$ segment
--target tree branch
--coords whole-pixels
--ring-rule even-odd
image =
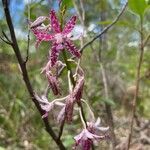
[[[25,64],[20,52],[20,51],[16,38],[14,30],[14,28],[10,14],[8,6],[8,1],[6,0],[2,0],[4,10],[7,23],[7,24],[9,28],[10,33],[12,42],[12,45],[11,45],[14,51],[20,66],[22,73],[23,79],[25,83],[27,89],[31,97],[33,102],[40,113],[42,116],[43,114],[44,113],[35,97],[32,86],[30,82],[26,67],[26,64]],[[58,146],[60,150],[66,150],[66,149],[63,144],[61,140],[58,140],[56,135],[53,130],[51,126],[49,125],[48,118],[43,118],[43,122],[45,126],[46,130],[53,139]]]
[[[12,43],[6,40],[1,36],[0,37],[1,40],[9,45],[12,45]]]
[[[100,37],[110,29],[113,25],[117,23],[117,22],[120,18],[124,12],[127,6],[128,2],[124,5],[124,6],[121,11],[111,24],[106,27],[96,36],[91,40],[84,45],[79,51],[82,52],[85,48],[91,44],[97,39]]]
[[[5,38],[5,40],[1,35],[0,38],[1,40],[9,45],[12,45],[12,42],[11,41],[5,33],[3,30],[2,33]]]

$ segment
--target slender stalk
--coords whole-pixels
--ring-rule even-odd
[[[30,42],[30,25],[28,23],[28,28],[27,41],[27,50],[25,62],[26,64],[29,58],[29,54]],[[28,11],[28,22],[30,19],[30,5],[29,0],[28,1],[27,7]]]
[[[10,14],[10,12],[8,6],[8,1],[6,0],[2,0],[4,12],[5,12],[6,22],[7,20],[7,25],[8,25],[11,37],[12,44],[11,45],[14,51],[21,69],[24,82],[33,102],[41,115],[43,115],[44,112],[43,111],[40,106],[38,101],[36,100],[34,92],[31,84],[29,78],[28,73],[26,67],[26,63],[23,59],[21,55],[21,54],[17,41],[16,36],[14,30],[14,28]],[[61,140],[58,140],[57,137],[49,123],[48,118],[43,118],[43,122],[45,126],[45,128],[48,133],[53,139],[59,148],[61,150],[66,150],[66,149]]]
[[[133,131],[134,118],[136,110],[136,105],[138,97],[139,92],[139,88],[140,80],[139,81],[140,77],[140,73],[143,60],[144,52],[144,45],[143,40],[144,42],[143,33],[143,19],[141,16],[140,23],[140,45],[139,50],[140,48],[140,53],[137,67],[136,78],[136,88],[133,100],[133,105],[131,115],[130,127],[128,140],[127,145],[127,150],[129,150],[132,137]]]

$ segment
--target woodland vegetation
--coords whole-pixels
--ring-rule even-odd
[[[150,150],[150,44],[150,0],[47,0],[2,0],[0,3],[0,150],[19,150],[23,149],[28,150],[69,150],[73,149],[92,150]]]

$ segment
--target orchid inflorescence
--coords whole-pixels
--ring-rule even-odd
[[[77,66],[76,71],[73,77],[76,81],[74,86],[71,85],[69,75],[70,72],[68,71],[69,90],[69,94],[62,98],[52,100],[54,101],[49,102],[48,98],[44,95],[40,97],[36,93],[35,96],[40,104],[41,108],[44,112],[42,118],[48,117],[49,113],[56,110],[54,109],[57,107],[59,108],[59,112],[57,115],[57,121],[61,123],[65,121],[68,123],[71,123],[73,118],[73,110],[78,110],[79,110],[80,117],[84,128],[79,135],[75,136],[74,138],[76,142],[74,149],[76,149],[79,147],[83,150],[90,150],[94,140],[100,140],[105,139],[109,136],[107,133],[109,129],[108,127],[100,127],[100,118],[96,122],[94,115],[87,102],[82,99],[82,95],[84,83],[84,73],[82,69],[79,64],[74,61]],[[81,54],[72,42],[72,31],[75,26],[76,21],[77,17],[73,15],[70,20],[66,24],[62,30],[61,26],[62,26],[59,22],[56,15],[55,11],[51,9],[49,17],[41,16],[34,21],[33,22],[29,21],[30,28],[36,38],[36,47],[37,49],[42,41],[49,41],[53,43],[49,52],[49,57],[48,61],[46,65],[41,72],[44,73],[48,81],[50,87],[54,95],[61,95],[59,82],[58,77],[59,72],[61,68],[67,66],[59,60],[60,53],[66,49],[75,57],[80,58]],[[75,106],[76,103],[80,103],[82,102],[86,103],[91,114],[92,121],[86,123],[83,118],[80,107],[79,109],[77,109]],[[44,25],[45,20],[49,21],[49,25]]]

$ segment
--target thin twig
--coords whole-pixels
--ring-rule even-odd
[[[12,43],[10,39],[8,37],[4,31],[2,31],[2,32],[4,36],[7,40],[8,42]]]
[[[9,45],[12,45],[12,43],[6,40],[0,36],[0,38],[1,40]]]
[[[11,45],[14,51],[16,56],[22,72],[23,79],[26,85],[26,87],[31,97],[33,102],[41,115],[43,115],[43,113],[44,113],[35,97],[32,86],[29,79],[28,73],[26,68],[26,64],[25,64],[20,52],[20,51],[17,41],[16,36],[14,30],[14,28],[10,14],[10,12],[8,6],[8,1],[6,0],[2,0],[4,12],[5,12],[5,15],[8,27],[9,27],[10,35],[11,35],[12,45]],[[66,150],[66,149],[61,140],[58,140],[57,137],[49,123],[48,118],[43,118],[43,122],[45,126],[45,128],[46,130],[53,139],[59,148],[61,150]]]
[[[85,48],[91,44],[97,39],[100,37],[110,29],[113,25],[117,23],[117,22],[120,18],[124,12],[127,6],[128,2],[126,2],[126,3],[119,14],[118,15],[111,24],[104,28],[103,31],[102,31],[96,36],[91,40],[84,45],[79,51],[82,52]]]
[[[30,26],[28,22],[28,29],[27,40],[27,50],[25,62],[26,64],[29,58],[29,54],[30,40]],[[29,0],[28,1],[27,7],[28,9],[28,21],[30,20],[30,7]]]
[[[127,143],[127,150],[129,150],[132,137],[133,131],[134,118],[136,110],[136,105],[138,97],[140,80],[139,81],[140,77],[140,73],[143,60],[144,51],[143,34],[143,20],[141,17],[140,29],[141,33],[140,31],[140,39],[141,37],[140,44],[140,54],[137,67],[136,78],[136,88],[133,100],[133,105],[131,114],[131,118],[129,131],[129,135]]]
[[[28,38],[27,43],[27,50],[25,62],[26,64],[29,58],[29,53],[30,41],[30,29],[28,29],[28,33],[27,38]]]

